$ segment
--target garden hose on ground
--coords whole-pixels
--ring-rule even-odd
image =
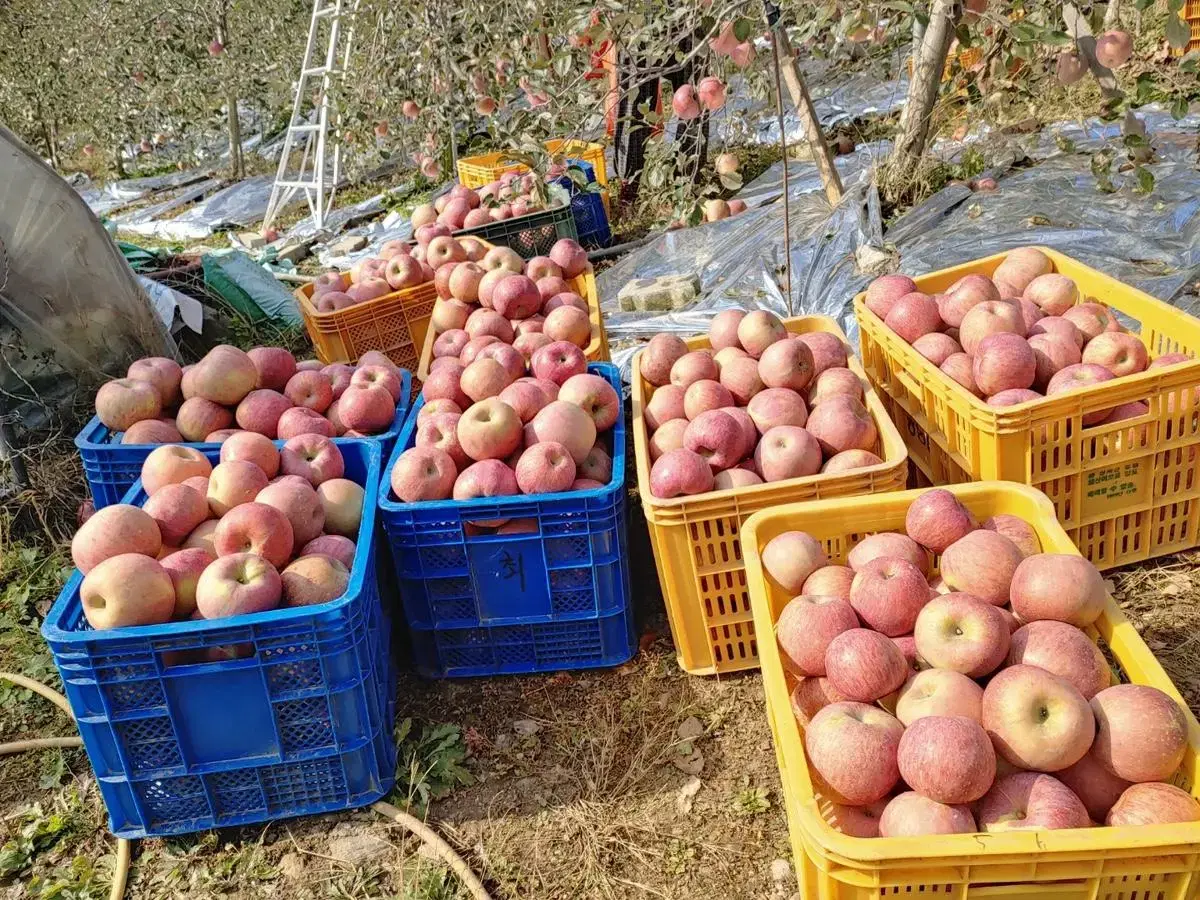
[[[131,841],[118,837],[117,851],[113,879],[108,900],[123,900],[128,877],[131,858]],[[36,693],[49,700],[61,709],[74,721],[74,717],[69,704],[64,696],[37,681],[16,673],[0,672],[0,680],[5,680]],[[73,737],[34,739],[8,743],[0,745],[0,756],[28,750],[56,747],[80,747],[83,741],[77,736]]]
[[[435,832],[416,818],[381,800],[372,806],[376,812],[400,825],[417,837],[437,855],[461,881],[476,900],[492,900],[482,883],[462,858]],[[81,738],[76,737],[42,738],[0,744],[0,756],[29,750],[53,748],[71,748],[81,746]],[[15,673],[0,672],[0,679],[6,680],[36,693],[55,704],[74,720],[70,706],[64,696],[37,681]],[[108,900],[122,900],[127,882],[131,853],[129,840],[119,838],[113,880]]]

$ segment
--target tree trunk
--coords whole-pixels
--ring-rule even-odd
[[[929,21],[914,68],[906,103],[901,115],[898,135],[887,166],[895,172],[910,171],[925,151],[946,59],[956,22],[961,14],[961,5],[953,0],[934,0],[931,7]]]
[[[40,121],[44,141],[46,148],[48,158],[52,167],[56,170],[60,170],[57,142],[52,128],[44,119]]]
[[[920,51],[924,38],[926,30],[926,25],[922,23],[919,17],[914,14],[912,22],[912,46],[910,59],[913,73],[915,74],[917,64],[919,60]]]
[[[237,98],[232,92],[227,95],[228,117],[228,129],[230,152],[230,169],[232,178],[239,180],[244,177],[244,170],[241,146],[241,138],[240,123],[238,118]]]

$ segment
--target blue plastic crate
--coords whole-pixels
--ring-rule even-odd
[[[120,501],[140,477],[142,465],[147,456],[161,444],[139,444],[123,445],[119,442],[124,432],[111,432],[97,417],[93,417],[76,436],[75,441],[96,510]],[[368,440],[379,443],[382,459],[388,458],[408,413],[411,395],[411,373],[401,368],[401,400],[397,407],[393,423],[386,432],[357,440]],[[184,443],[183,445],[204,450],[219,450],[219,443]],[[353,439],[347,438],[334,438],[335,443],[340,444]]]
[[[569,191],[571,196],[571,211],[574,218],[579,244],[589,249],[608,247],[613,239],[602,194],[580,190],[568,176],[562,176],[557,181]],[[590,185],[596,181],[593,165],[579,159],[569,159],[567,165],[581,168]]]
[[[632,657],[635,651],[628,558],[626,549],[625,424],[621,416],[611,431],[613,476],[602,488],[558,494],[403,504],[390,495],[390,471],[399,455],[415,442],[416,419],[423,402],[418,398],[384,471],[379,492],[380,509],[419,672],[432,678],[523,673],[618,665]],[[537,525],[534,533],[502,535],[471,524],[480,521],[526,519]],[[592,363],[588,370],[606,378],[620,394],[619,371],[610,363]]]
[[[377,570],[376,508],[382,456],[374,441],[346,440],[339,445],[346,462],[346,477],[365,486],[363,514],[349,588],[341,598],[319,606],[278,610],[225,619],[95,631],[85,621],[79,597],[82,575],[76,570],[47,616],[42,631],[53,654],[110,817],[110,827],[116,835],[131,838],[176,834],[350,808],[372,803],[392,789],[396,759],[393,737],[396,674],[391,659],[391,622],[380,601]],[[242,646],[246,657],[221,661],[197,661],[197,650]],[[139,480],[123,500],[140,505],[145,500]],[[216,447],[204,451],[215,460]]]

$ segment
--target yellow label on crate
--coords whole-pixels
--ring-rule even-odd
[[[1110,513],[1116,508],[1127,507],[1131,510],[1148,497],[1150,470],[1147,459],[1136,459],[1096,469],[1082,473],[1082,515],[1085,519],[1100,513]]]

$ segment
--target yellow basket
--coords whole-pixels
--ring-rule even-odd
[[[981,480],[1004,480],[1033,485],[1052,499],[1060,521],[1085,557],[1102,569],[1184,550],[1200,543],[1200,475],[1195,459],[1200,439],[1200,360],[1148,371],[1050,398],[1042,398],[999,410],[988,406],[942,373],[870,312],[861,293],[854,300],[864,367],[873,384],[891,398],[893,416],[907,442],[911,458],[934,485]],[[1040,248],[1054,262],[1055,270],[1074,279],[1082,293],[1141,323],[1140,337],[1153,357],[1172,352],[1200,353],[1200,320],[1050,249]],[[1000,254],[914,279],[922,292],[939,294],[966,273],[992,274],[1006,254]],[[1139,418],[1082,428],[1082,415],[1138,400],[1148,402],[1149,412]]]
[[[878,427],[880,464],[841,474],[811,476],[672,499],[658,499],[649,493],[650,476],[649,438],[643,412],[654,391],[640,376],[640,353],[632,362],[633,431],[638,484],[679,666],[691,674],[714,674],[757,668],[758,652],[746,584],[739,532],[743,522],[754,512],[784,503],[903,490],[907,475],[907,454],[904,443],[875,392],[866,385],[866,404]],[[846,337],[833,319],[824,316],[807,316],[783,320],[790,333],[829,332],[846,342]],[[710,348],[707,336],[687,340],[690,350]],[[863,379],[863,370],[851,356],[848,366]]]
[[[947,900],[1035,900],[1184,900],[1200,893],[1200,823],[1138,827],[1024,831],[904,838],[855,838],[839,832],[822,816],[829,803],[816,794],[804,751],[801,729],[791,711],[788,684],[775,640],[761,647],[761,665],[769,721],[774,739],[801,897],[827,900],[867,900],[920,894]],[[846,554],[862,536],[881,531],[903,531],[907,508],[920,490],[778,507],[755,514],[743,526],[747,574],[755,624],[760,634],[771,634],[780,611],[791,598],[764,578],[759,551],[775,536],[790,529],[808,532],[823,543],[832,562],[845,564]],[[1044,552],[1078,554],[1046,497],[1030,487],[1010,483],[986,482],[949,488],[981,520],[996,514],[1013,514],[1035,525]],[[1132,625],[1110,597],[1090,636],[1103,640],[1126,681],[1158,687],[1188,707]],[[1188,711],[1189,749],[1174,783],[1199,796],[1200,726]]]
[[[523,164],[509,161],[507,151],[498,151],[459,159],[457,165],[459,180],[463,185],[472,188],[479,188],[497,180],[506,172],[523,172],[528,169]],[[593,166],[597,183],[603,186],[607,184],[607,176],[603,146],[579,140],[553,139],[545,142],[544,147],[552,154],[583,160]]]
[[[294,292],[305,326],[319,358],[324,363],[354,363],[362,354],[372,350],[384,352],[397,366],[413,371],[419,360],[419,350],[424,343],[436,297],[435,285],[429,283],[407,288],[340,310],[324,313],[318,312],[311,300],[313,285],[308,283]]]
[[[600,307],[598,293],[593,273],[587,272],[577,278],[566,280],[572,289],[587,302],[592,329],[592,339],[583,353],[589,362],[601,362],[610,360],[610,353]],[[416,373],[421,382],[428,376],[433,357],[433,345],[437,336],[433,328],[429,328],[425,336]],[[475,238],[482,244],[492,247],[488,242]]]
[[[1181,49],[1171,48],[1171,54],[1175,57],[1180,57],[1200,49],[1200,0],[1186,0],[1185,7],[1181,14],[1190,29],[1190,38],[1186,47]]]

